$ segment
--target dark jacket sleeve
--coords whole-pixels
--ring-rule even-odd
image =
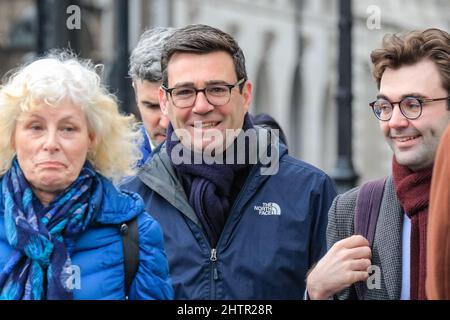
[[[310,264],[311,265],[317,262],[327,251],[326,242],[326,232],[328,216],[328,212],[333,200],[336,195],[336,191],[333,182],[328,176],[324,175],[322,182],[316,193],[312,194],[315,197],[314,202],[315,209],[310,211],[315,215],[313,221],[313,227],[312,238],[310,242],[311,249]]]

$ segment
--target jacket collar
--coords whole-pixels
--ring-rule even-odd
[[[165,142],[154,150],[151,156],[151,160],[147,161],[140,171],[138,175],[141,181],[166,200],[199,226],[202,226],[195,213],[191,207],[182,185],[173,168],[166,149]],[[244,192],[240,192],[231,211],[241,211],[240,209],[253,195],[264,181],[271,176],[266,173],[271,173],[269,168],[272,164],[262,157],[258,156],[257,162],[252,168],[243,188]],[[260,150],[266,150],[271,147],[270,138],[266,129],[255,126],[257,133]],[[279,145],[278,156],[276,159],[278,168],[280,158],[287,153],[287,147],[281,143]],[[261,139],[261,137],[267,137],[267,139]]]
[[[127,191],[120,191],[107,179],[103,177],[100,177],[103,187],[102,199],[100,208],[95,219],[95,223],[102,224],[118,224],[132,220],[138,215],[144,211],[144,204],[140,196],[135,193]]]
[[[91,203],[100,203],[99,209],[94,219],[94,224],[99,224],[106,225],[123,223],[131,220],[144,211],[145,211],[143,202],[139,195],[135,193],[127,191],[120,191],[107,179],[99,174],[98,175],[99,181],[102,185],[103,191],[98,195],[98,199],[91,201]],[[0,188],[0,209],[3,205],[3,202]],[[0,176],[0,184],[2,178]]]

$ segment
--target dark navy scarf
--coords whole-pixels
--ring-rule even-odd
[[[196,164],[194,162],[188,163],[175,164],[171,156],[173,148],[180,142],[174,133],[170,122],[167,132],[167,151],[174,167],[176,171],[181,178],[184,189],[188,197],[191,206],[195,212],[206,232],[210,242],[211,247],[215,248],[228,216],[230,210],[238,193],[248,174],[249,168],[249,164],[237,164],[237,160],[233,164],[221,164],[217,163],[209,164],[204,163]],[[248,112],[244,118],[243,131],[247,130],[254,127]],[[194,156],[190,150],[183,148],[182,152],[191,153],[191,160]],[[246,156],[249,152],[249,147],[246,142],[245,147]],[[235,154],[238,150],[235,144],[234,148]],[[225,152],[220,156],[224,157]],[[222,158],[223,163],[226,159]],[[234,157],[236,160],[236,153]]]
[[[102,186],[101,182],[92,166],[87,161],[82,169],[78,178],[45,208],[34,194],[15,158],[10,170],[3,176],[2,186],[3,205],[6,237],[13,250],[11,255],[0,274],[0,299],[22,299],[29,300],[52,299],[73,299],[70,283],[70,276],[72,275],[70,254],[73,249],[75,237],[84,231],[93,220],[101,202],[102,196]]]

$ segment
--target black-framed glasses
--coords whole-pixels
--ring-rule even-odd
[[[222,106],[226,104],[230,101],[231,95],[231,90],[235,87],[241,84],[247,80],[243,78],[233,84],[215,84],[207,85],[204,89],[199,89],[192,87],[186,87],[182,86],[180,87],[168,88],[163,85],[162,86],[166,93],[170,94],[172,101],[175,107],[180,108],[187,108],[192,107],[195,103],[198,92],[203,92],[209,104],[213,105],[215,107]]]
[[[371,106],[374,113],[377,118],[382,121],[389,121],[392,117],[394,105],[398,104],[401,112],[406,119],[414,120],[420,117],[422,113],[423,105],[429,103],[437,101],[450,100],[450,95],[449,97],[432,99],[413,97],[406,97],[400,101],[396,102],[391,102],[384,98],[380,98],[368,104]]]

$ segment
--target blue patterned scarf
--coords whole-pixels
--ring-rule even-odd
[[[34,194],[23,173],[16,159],[15,159],[10,170],[4,176],[2,182],[2,188],[6,237],[13,250],[11,255],[0,274],[0,299],[19,299],[30,300],[53,299],[73,299],[70,283],[72,272],[70,254],[73,249],[76,236],[83,232],[93,220],[102,199],[102,186],[101,182],[92,166],[87,161],[82,169],[78,178],[45,208]]]

